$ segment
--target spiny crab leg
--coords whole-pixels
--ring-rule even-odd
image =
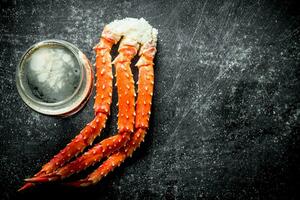
[[[134,82],[132,73],[130,67],[130,63],[133,58],[137,53],[139,46],[137,42],[128,38],[124,37],[121,42],[119,48],[119,54],[114,61],[115,66],[116,70],[116,82],[118,94],[119,101],[118,106],[119,110],[118,121],[118,134],[103,140],[81,156],[80,157],[52,173],[40,176],[34,177],[30,179],[26,179],[26,181],[33,182],[48,182],[63,179],[75,173],[77,173],[94,164],[100,161],[103,157],[107,157],[112,153],[124,146],[130,139],[131,134],[134,130],[135,110],[135,97]]]
[[[154,78],[153,62],[154,56],[156,52],[156,31],[154,30],[155,39],[152,43],[148,43],[142,46],[140,53],[141,57],[136,65],[139,69],[138,92],[138,96],[136,106],[136,118],[135,131],[131,139],[125,147],[121,149],[117,152],[113,154],[98,168],[87,177],[81,180],[68,183],[66,184],[68,185],[77,187],[86,186],[97,183],[99,181],[116,167],[120,165],[127,157],[131,156],[134,151],[139,147],[145,136],[149,125],[149,121],[151,110],[152,98],[153,94]]]
[[[113,44],[117,43],[120,37],[116,36],[107,30],[105,29],[102,34],[100,41],[94,48],[96,53],[96,64],[95,62],[97,80],[95,85],[96,87],[96,93],[94,107],[95,113],[95,117],[67,146],[56,155],[46,164],[42,168],[34,177],[45,175],[51,173],[57,169],[61,167],[72,158],[82,151],[89,145],[91,145],[95,138],[100,134],[102,129],[105,128],[106,121],[110,111],[110,107],[112,100],[112,81],[113,77],[112,72],[112,68],[110,52]],[[31,183],[27,183],[17,191],[28,189],[34,185]]]

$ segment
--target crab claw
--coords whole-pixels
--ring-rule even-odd
[[[46,175],[45,175],[29,178],[24,180],[27,182],[36,183],[38,183],[50,182],[53,181],[60,180],[61,176],[54,173]]]
[[[80,180],[71,182],[69,182],[63,184],[67,186],[78,187],[85,187],[93,184],[93,182],[89,180],[85,179]]]
[[[30,188],[34,186],[34,184],[30,183],[25,183],[22,187],[17,190],[18,192],[23,191]]]

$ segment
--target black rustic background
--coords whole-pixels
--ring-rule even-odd
[[[0,121],[0,199],[7,199],[135,199],[298,199],[300,182],[299,167],[300,137],[299,133],[300,99],[300,8],[295,1],[278,0],[240,1],[225,0],[211,1],[159,1],[153,0],[117,1],[87,1],[46,0],[42,1],[1,0],[0,17]],[[16,67],[24,51],[34,43],[47,39],[59,39],[68,41],[79,47],[93,63],[95,58],[92,48],[96,43],[105,24],[125,17],[143,17],[159,31],[158,51],[155,63],[155,88],[150,129],[145,142],[137,152],[121,166],[95,186],[82,189],[65,188],[56,184],[37,187],[19,194],[15,191],[23,184],[23,179],[32,175],[46,162],[72,139],[93,117],[93,98],[81,112],[71,117],[63,119],[45,116],[35,112],[25,105],[16,91],[15,77]],[[108,126],[100,138],[115,134],[117,108],[114,104]]]

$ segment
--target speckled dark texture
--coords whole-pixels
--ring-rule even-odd
[[[299,164],[300,137],[299,133],[300,99],[300,10],[294,1],[212,1],[157,1],[153,0],[131,1],[18,1],[1,5],[0,26],[0,104],[0,199],[96,199],[286,199],[298,199],[300,185]],[[22,53],[30,46],[39,41],[52,38],[65,40],[76,45],[94,62],[94,54],[91,48],[96,44],[104,25],[115,19],[129,17],[143,17],[159,30],[159,40],[155,71],[155,88],[151,124],[151,128],[144,144],[133,156],[96,186],[83,189],[72,189],[54,185],[39,187],[17,195],[16,191],[22,184],[22,179],[34,174],[41,166],[70,141],[93,116],[93,98],[81,112],[67,119],[59,119],[38,114],[27,107],[20,98],[17,92],[15,82],[15,70]],[[116,107],[114,104],[108,126],[101,138],[116,132]]]

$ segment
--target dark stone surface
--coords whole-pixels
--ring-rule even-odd
[[[300,99],[300,25],[300,10],[295,1],[179,1],[74,1],[2,1],[0,13],[0,104],[0,199],[122,199],[299,199],[299,157],[300,137],[299,133]],[[137,152],[120,167],[94,187],[79,189],[66,188],[58,185],[44,186],[19,194],[15,191],[23,184],[22,179],[32,175],[57,152],[68,143],[93,116],[93,98],[89,101],[86,107],[79,113],[67,119],[59,119],[38,114],[27,107],[20,98],[16,90],[15,79],[16,66],[24,51],[33,44],[39,41],[52,38],[66,40],[76,45],[94,62],[94,54],[91,48],[95,45],[105,24],[125,17],[143,17],[159,30],[159,41],[155,72],[156,77],[151,126],[145,142]],[[107,129],[100,138],[116,133],[116,106],[114,105]]]

